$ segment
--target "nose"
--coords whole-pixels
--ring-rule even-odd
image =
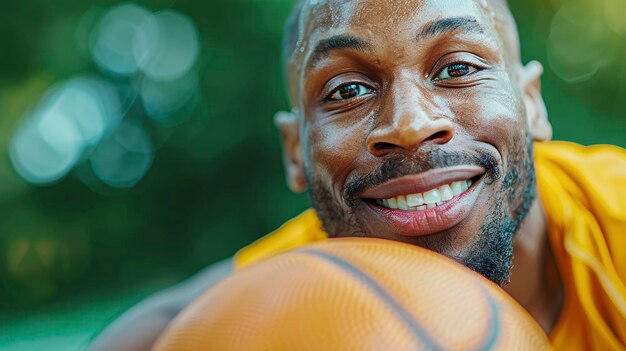
[[[448,118],[435,116],[441,116],[434,104],[428,102],[420,92],[418,88],[414,86],[406,87],[392,97],[391,108],[382,110],[376,126],[369,135],[367,139],[367,148],[372,155],[380,157],[397,151],[415,151],[421,146],[428,143],[437,144],[445,144],[453,138],[455,132],[453,124]]]

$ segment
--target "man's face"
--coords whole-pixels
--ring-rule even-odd
[[[410,243],[431,249],[458,260],[499,283],[507,282],[512,252],[512,237],[535,197],[532,145],[523,90],[519,83],[519,59],[508,50],[502,33],[504,25],[486,2],[466,0],[385,1],[374,0],[348,1],[311,1],[303,8],[299,40],[290,63],[291,90],[294,104],[300,114],[298,155],[301,159],[313,202],[328,234],[334,237],[354,236],[383,238]]]

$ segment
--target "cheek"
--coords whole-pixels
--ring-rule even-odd
[[[459,102],[451,105],[452,113],[458,117],[458,122],[462,129],[475,139],[489,144],[495,147],[504,158],[513,149],[518,148],[520,142],[525,142],[528,127],[526,121],[522,99],[510,87],[502,86],[495,85],[476,87],[474,92],[469,93]]]
[[[313,174],[316,179],[321,180],[326,184],[330,183],[341,187],[350,172],[355,169],[364,150],[366,134],[364,127],[364,119],[349,123],[346,121],[334,121],[331,123],[313,125],[309,134],[308,140],[310,147],[310,158]]]

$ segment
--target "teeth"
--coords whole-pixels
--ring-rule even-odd
[[[412,207],[416,207],[421,205],[425,203],[424,202],[423,195],[420,193],[416,194],[406,195],[408,207],[409,206]]]
[[[441,196],[441,200],[443,201],[447,201],[453,198],[455,196],[454,195],[450,186],[448,185],[444,185],[438,188],[438,189]]]
[[[454,196],[455,196],[463,192],[463,187],[466,183],[466,181],[456,181],[458,182],[453,182],[451,185],[451,189],[452,191]]]
[[[402,196],[398,196],[397,199],[398,208],[402,210],[407,211],[409,210],[409,206],[407,205],[407,201],[405,196],[401,195]]]
[[[396,198],[389,198],[391,199],[387,199],[388,203],[388,207],[392,209],[398,209],[397,201]]]
[[[423,211],[427,209],[431,209],[444,203],[450,200],[456,196],[464,192],[471,186],[472,182],[471,180],[464,180],[462,181],[456,181],[422,193],[403,195],[387,199],[377,199],[376,203],[381,206],[392,209],[399,209],[405,211]]]
[[[441,201],[441,196],[438,189],[434,189],[424,193],[424,200],[426,204],[434,204]]]

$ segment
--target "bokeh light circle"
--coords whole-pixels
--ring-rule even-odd
[[[590,4],[577,1],[570,1],[562,5],[552,19],[547,51],[550,65],[554,72],[563,80],[570,83],[579,83],[590,79],[599,71],[602,66],[612,59],[612,52],[607,44],[608,40],[609,30],[600,10],[593,8]]]
[[[142,82],[140,88],[141,97],[146,114],[152,119],[158,122],[168,124],[169,120],[173,118],[175,114],[189,102],[198,90],[198,77],[194,72],[176,80],[167,82],[160,82],[152,80],[146,77]]]
[[[135,35],[139,28],[139,24],[152,17],[152,14],[146,10],[136,5],[130,4],[124,4],[113,8],[107,14],[103,16],[99,23],[93,31],[90,50],[94,61],[100,68],[109,73],[117,75],[130,75],[136,72],[138,68],[133,51],[133,44]]]
[[[144,128],[140,123],[135,121],[125,120],[110,137],[102,141],[90,156],[89,160],[94,173],[101,181],[109,186],[116,188],[130,188],[136,185],[145,175],[151,167],[154,157],[154,149],[150,137]]]
[[[57,90],[53,96],[54,102],[53,108],[62,110],[68,119],[72,119],[80,129],[84,140],[88,147],[96,144],[111,130],[116,127],[122,118],[121,109],[121,103],[116,88],[111,84],[106,81],[97,78],[85,77],[79,77],[71,80],[64,84]]]
[[[29,182],[39,184],[52,183],[64,177],[76,167],[90,170],[97,179],[113,188],[130,188],[140,181],[152,165],[154,154],[152,139],[140,121],[143,114],[164,127],[172,127],[188,117],[197,104],[198,88],[198,73],[193,69],[200,52],[199,35],[194,23],[186,16],[170,9],[154,14],[135,4],[126,3],[114,7],[104,13],[91,31],[84,29],[83,33],[89,33],[87,49],[99,69],[110,76],[128,78],[122,79],[78,77],[50,89],[44,96],[35,110],[15,132],[11,145],[11,159],[17,172]],[[99,12],[94,9],[83,23],[94,21]],[[139,101],[143,108],[137,106]]]
[[[189,18],[179,13],[170,10],[160,12],[140,23],[139,29],[133,39],[133,52],[137,64],[147,77],[155,81],[172,81],[184,76],[193,66],[199,54],[199,42],[197,29]]]
[[[609,27],[618,34],[626,38],[626,1],[622,0],[604,0],[604,6],[605,14]]]
[[[82,158],[85,150],[97,144],[120,120],[119,101],[114,88],[107,82],[93,78],[79,77],[53,87],[46,93],[33,113],[27,117],[15,133],[10,143],[10,157],[16,171],[26,180],[35,184],[43,184],[55,182],[67,174]]]
[[[39,119],[23,124],[14,134],[9,147],[9,154],[15,170],[27,181],[34,184],[46,184],[54,182],[66,175],[79,160],[83,152],[84,144],[80,130],[73,122],[55,111],[44,113]]]

